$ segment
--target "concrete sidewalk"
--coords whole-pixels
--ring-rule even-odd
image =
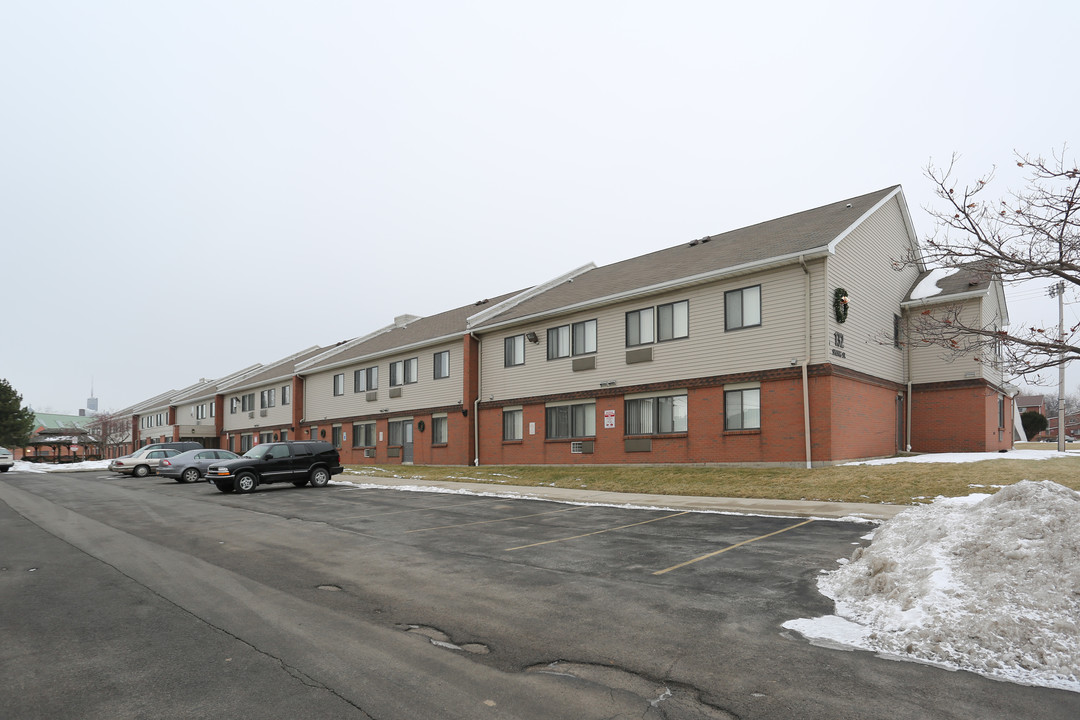
[[[825,518],[856,518],[878,521],[889,519],[911,506],[877,504],[689,496],[679,496],[613,492],[540,486],[519,486],[483,483],[427,480],[416,478],[376,478],[346,471],[333,480],[376,486],[427,489],[437,492],[456,492],[536,499],[559,502],[701,511],[727,512],[757,515]]]

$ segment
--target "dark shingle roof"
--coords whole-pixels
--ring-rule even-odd
[[[984,293],[988,291],[994,279],[994,274],[978,264],[973,264],[962,267],[945,269],[937,268],[928,270],[921,273],[905,297],[903,303],[923,300],[934,302],[959,295],[973,293]],[[928,287],[919,287],[926,280],[939,290],[935,293],[928,293]]]
[[[476,327],[484,326],[572,307],[702,275],[737,269],[825,248],[880,202],[899,187],[893,186],[875,192],[672,247],[586,271],[504,311],[478,321]]]
[[[284,377],[291,377],[295,372],[298,365],[330,349],[326,347],[311,347],[270,364],[259,368],[256,372],[238,377],[233,381],[220,383],[214,390],[233,392],[239,389],[251,387]]]
[[[443,338],[464,335],[467,331],[467,318],[519,294],[517,291],[427,317],[416,317],[404,316],[395,324],[364,338],[360,338],[309,360],[307,365],[297,369],[304,372],[311,372],[325,367],[334,366],[358,359],[392,352],[400,348],[404,348]]]

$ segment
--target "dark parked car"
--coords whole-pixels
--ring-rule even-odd
[[[322,487],[328,484],[330,477],[343,471],[337,450],[330,443],[318,441],[287,441],[259,444],[247,451],[238,459],[212,463],[206,471],[207,480],[212,483],[223,493],[237,492],[242,493],[252,492],[258,485],[279,482],[292,482],[297,488],[310,482],[313,487]]]
[[[228,450],[208,449],[201,448],[188,451],[167,459],[161,460],[156,469],[156,474],[165,477],[172,478],[179,482],[195,482],[203,478],[208,467],[212,464],[219,461],[236,459],[241,456]]]
[[[200,449],[204,447],[201,443],[193,441],[177,441],[175,442],[167,442],[150,444],[140,447],[139,450],[156,449],[174,449],[182,452],[194,449]]]

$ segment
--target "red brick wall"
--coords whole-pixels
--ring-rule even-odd
[[[890,456],[898,451],[897,445],[898,423],[897,402],[898,388],[879,385],[842,376],[833,375],[831,379],[831,421],[828,425],[833,459],[845,459]],[[904,424],[901,418],[899,430],[903,429]]]
[[[992,452],[1012,447],[1012,399],[1005,397],[1005,426],[998,428],[998,392],[986,384],[965,384],[956,386],[937,385],[913,388],[912,421],[912,449],[916,452]]]
[[[797,463],[805,461],[801,379],[762,382],[761,430],[724,431],[724,395],[722,386],[693,388],[688,391],[688,433],[653,437],[651,452],[626,452],[624,397],[619,395],[596,398],[596,430],[594,454],[571,454],[569,440],[545,440],[545,406],[537,402],[523,406],[524,439],[519,442],[502,442],[502,408],[482,408],[480,412],[480,464],[602,464],[625,463],[730,463],[771,462]],[[828,378],[811,378],[812,394],[820,404],[827,406],[822,388]],[[604,412],[615,410],[615,428],[604,428]],[[828,449],[826,443],[815,455],[815,459],[827,459]],[[529,423],[535,423],[535,435],[529,435]],[[821,424],[828,416],[811,421]]]

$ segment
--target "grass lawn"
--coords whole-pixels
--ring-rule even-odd
[[[966,463],[902,463],[880,466],[838,466],[812,469],[788,468],[705,467],[676,465],[560,466],[493,466],[471,467],[445,466],[348,466],[376,482],[381,476],[522,486],[549,486],[619,492],[703,496],[821,500],[901,504],[928,502],[939,495],[957,496],[980,492],[993,493],[998,487],[1024,480],[1049,480],[1080,491],[1080,456],[1042,460],[996,459]],[[1049,451],[1057,446],[1035,442],[1021,447]]]

